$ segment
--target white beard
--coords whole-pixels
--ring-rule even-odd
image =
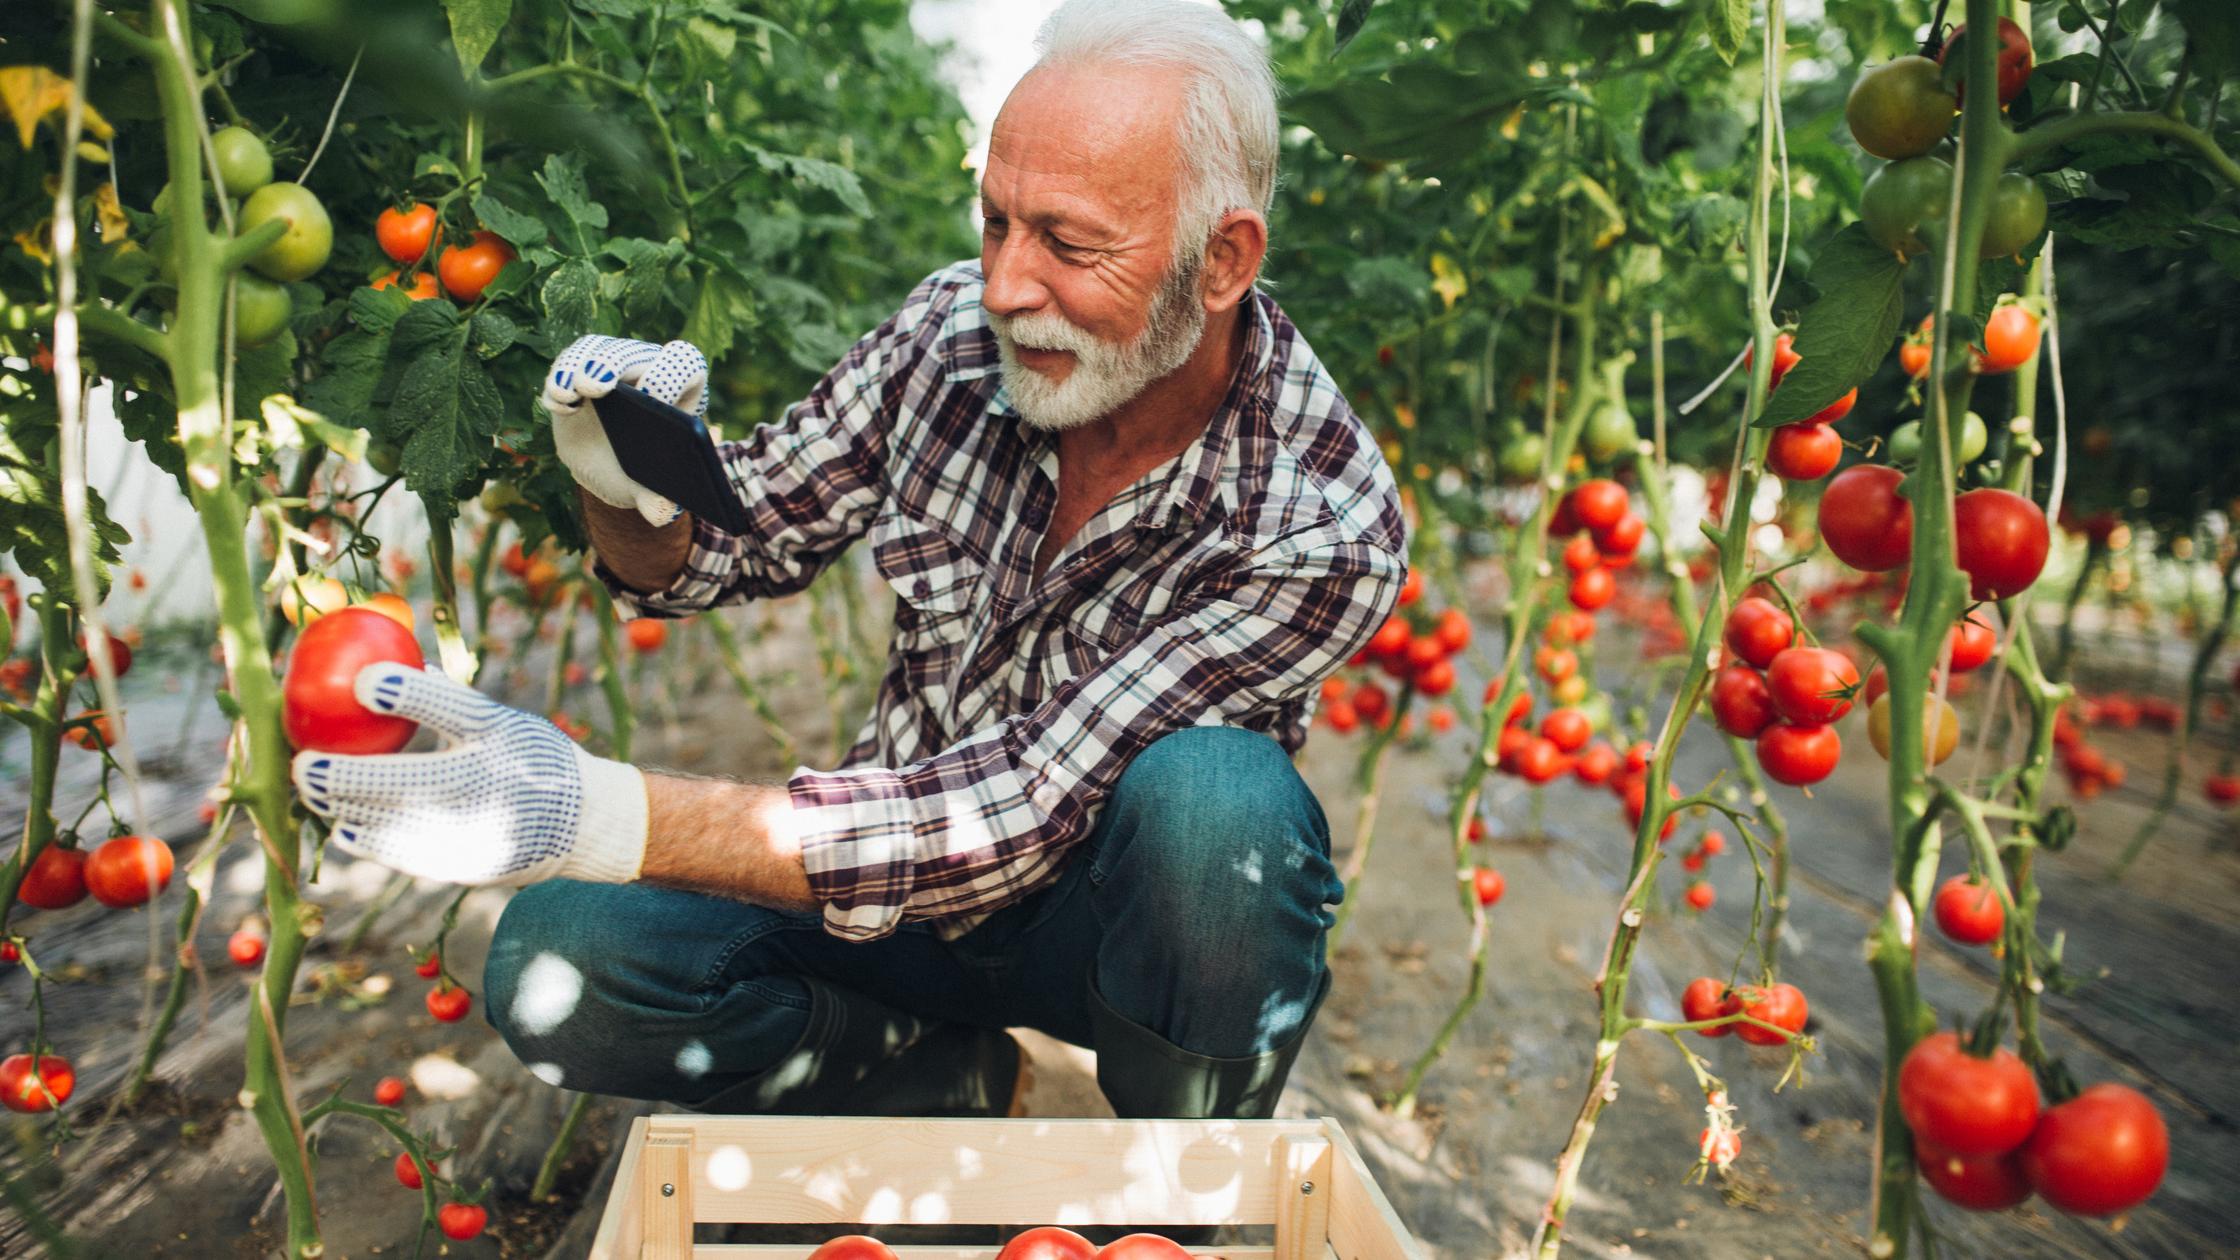
[[[1031,427],[1053,432],[1074,428],[1110,414],[1187,361],[1200,342],[1207,320],[1198,290],[1201,265],[1172,267],[1154,297],[1144,331],[1131,342],[1117,343],[1101,340],[1052,311],[1006,317],[988,311],[989,325],[996,335],[1002,381],[1014,407]],[[1017,354],[1020,347],[1069,351],[1075,359],[1071,373],[1061,383],[1023,364]]]

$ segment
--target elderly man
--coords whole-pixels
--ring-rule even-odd
[[[1025,1063],[1008,1027],[1028,1026],[1098,1051],[1098,1082],[1121,1117],[1266,1117],[1328,986],[1323,939],[1339,896],[1324,814],[1292,765],[1319,688],[1387,616],[1404,578],[1404,522],[1376,445],[1295,328],[1257,288],[1279,136],[1272,77],[1258,48],[1218,10],[1177,0],[1073,0],[1041,32],[1042,58],[1001,110],[983,180],[983,254],[933,274],[784,417],[721,449],[753,527],[734,535],[692,518],[623,474],[587,401],[624,381],[691,410],[704,406],[705,363],[693,348],[586,337],[556,362],[545,392],[561,455],[578,478],[602,574],[626,613],[666,617],[800,590],[861,537],[896,599],[896,631],[874,714],[843,765],[767,785],[688,778],[591,758],[549,726],[434,675],[371,666],[358,681],[366,704],[420,721],[445,739],[437,752],[366,758],[303,754],[297,782],[344,847],[421,876],[522,885],[496,929],[485,979],[488,1017],[533,1072],[559,1086],[727,1112],[1000,1116],[1014,1109]]]

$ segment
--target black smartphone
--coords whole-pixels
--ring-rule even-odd
[[[747,532],[751,521],[728,476],[706,426],[699,417],[661,401],[633,387],[618,384],[605,396],[591,400],[622,470],[634,480],[721,529],[734,534]]]

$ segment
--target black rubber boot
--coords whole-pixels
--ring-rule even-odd
[[[1122,1119],[1182,1118],[1265,1119],[1274,1115],[1287,1078],[1331,984],[1327,971],[1299,1030],[1289,1042],[1262,1054],[1238,1058],[1217,1058],[1190,1053],[1148,1028],[1132,1022],[1113,1010],[1090,982],[1089,1002],[1099,1087]],[[1144,1225],[1080,1230],[1083,1235],[1100,1246],[1132,1232],[1161,1234],[1186,1247],[1211,1244],[1218,1227]]]
[[[688,1108],[711,1114],[860,1115],[903,1117],[1000,1117],[1008,1114],[1023,1058],[1018,1042],[1006,1031],[928,1020],[906,1014],[852,991],[811,979],[804,981],[813,996],[808,1024],[796,1046],[773,1067]]]

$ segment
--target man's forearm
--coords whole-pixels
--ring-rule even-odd
[[[690,551],[693,527],[691,514],[681,512],[668,526],[652,527],[635,510],[616,508],[579,488],[579,498],[591,543],[605,567],[627,586],[641,593],[655,593],[669,588],[683,570]]]
[[[819,907],[808,882],[793,824],[790,795],[786,787],[684,777],[648,771],[644,774],[648,805],[648,836],[640,878],[646,882],[713,893],[779,909],[813,910]]]

